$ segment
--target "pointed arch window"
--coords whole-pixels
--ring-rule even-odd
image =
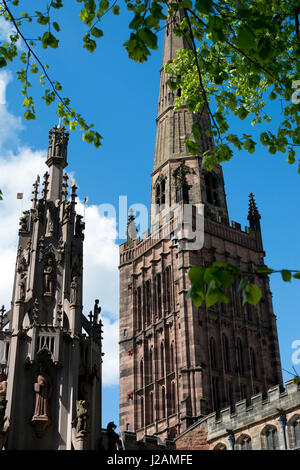
[[[161,207],[161,206],[165,205],[166,197],[166,180],[165,178],[161,178],[156,184],[155,189],[155,203],[158,207],[160,211]]]
[[[206,192],[207,202],[212,205],[219,206],[218,187],[218,180],[216,175],[210,174],[206,174],[205,177],[205,182]]]
[[[294,443],[296,447],[300,446],[300,418],[294,422],[293,425],[293,433]]]
[[[265,437],[266,444],[266,448],[269,450],[279,450],[279,446],[278,435],[277,429],[274,427],[268,427],[263,433]]]
[[[240,441],[240,450],[252,450],[252,445],[251,438],[248,436],[243,436],[243,437]]]
[[[150,396],[149,411],[149,422],[150,424],[154,422],[154,399],[153,392],[150,392]]]

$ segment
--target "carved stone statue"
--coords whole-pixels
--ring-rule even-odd
[[[19,288],[19,299],[20,301],[24,301],[26,292],[26,282],[25,275],[22,271],[20,275]]]
[[[21,216],[19,224],[20,226],[20,230],[24,231],[28,231],[28,226],[30,214],[30,211],[24,211],[22,216]]]
[[[70,303],[74,305],[75,304],[76,306],[78,299],[78,280],[77,276],[74,276],[71,283],[70,288]]]
[[[76,216],[75,234],[76,237],[83,237],[83,232],[85,228],[85,224],[82,219],[83,219],[83,216],[79,215]]]
[[[53,295],[54,274],[54,269],[53,262],[52,258],[48,258],[47,263],[44,269],[44,294]]]
[[[7,375],[2,372],[0,372],[0,431],[2,431],[4,423],[5,413],[7,401],[6,399],[7,385]]]
[[[72,424],[76,424],[76,432],[78,438],[80,434],[81,435],[86,434],[88,430],[88,408],[87,404],[85,400],[78,400],[76,404],[76,408],[77,414],[76,418],[73,420]]]
[[[99,315],[101,312],[101,307],[97,306],[99,305],[99,300],[97,299],[95,300],[94,309],[94,316],[93,320],[94,324],[97,324],[98,323],[98,319]]]
[[[108,441],[107,446],[107,450],[108,452],[112,452],[119,449],[118,448],[118,447],[120,443],[120,439],[118,434],[113,430],[115,430],[117,426],[113,423],[115,422],[109,422],[107,426],[107,439]]]
[[[49,400],[51,396],[52,390],[51,381],[49,376],[47,373],[45,364],[41,362],[40,367],[40,371],[34,384],[34,389],[36,398],[35,403],[35,408],[33,417],[32,421],[40,419],[48,420],[50,419],[49,408]]]
[[[7,385],[7,377],[5,373],[3,372],[1,372],[0,375],[0,397],[6,397]]]

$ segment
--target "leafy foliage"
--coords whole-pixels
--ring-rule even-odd
[[[262,297],[262,292],[259,286],[259,278],[269,275],[273,273],[280,272],[282,277],[285,282],[290,282],[292,278],[300,279],[300,272],[292,271],[286,270],[276,271],[266,266],[261,266],[253,273],[245,273],[230,263],[224,262],[214,262],[211,266],[204,268],[192,266],[189,271],[189,277],[191,284],[187,297],[192,299],[195,306],[200,308],[204,303],[207,309],[219,302],[227,304],[230,300],[228,289],[239,281],[238,289],[241,293],[243,306],[247,303],[256,306]]]
[[[210,170],[215,163],[231,160],[233,153],[232,148],[244,149],[253,154],[257,144],[251,135],[229,133],[228,116],[230,112],[242,120],[251,115],[253,126],[264,121],[270,122],[271,118],[265,111],[266,99],[281,101],[284,117],[276,133],[261,131],[260,140],[272,155],[278,152],[287,153],[287,162],[293,165],[296,161],[295,147],[300,146],[299,123],[300,125],[298,91],[294,89],[299,71],[299,8],[297,0],[254,0],[227,0],[223,3],[219,0],[182,0],[178,2],[163,0],[125,0],[126,7],[134,15],[129,25],[130,37],[124,44],[130,58],[139,62],[145,62],[153,50],[157,49],[157,36],[166,18],[165,11],[168,3],[170,15],[169,21],[173,21],[175,12],[179,7],[184,14],[183,23],[174,25],[176,34],[185,36],[191,46],[190,50],[179,51],[175,63],[166,65],[166,70],[170,75],[170,88],[181,89],[181,95],[177,97],[176,106],[180,107],[184,102],[192,112],[201,112],[205,106],[211,115],[212,127],[211,133],[215,140],[215,146],[204,154],[203,163]],[[45,87],[47,81],[49,86],[42,97],[47,105],[57,102],[57,112],[72,131],[79,126],[83,133],[83,139],[98,147],[101,143],[101,136],[70,105],[70,99],[61,96],[62,86],[57,87],[57,81],[51,79],[47,65],[42,63],[35,51],[39,43],[46,49],[58,49],[61,41],[59,36],[63,26],[59,13],[67,2],[72,14],[74,3],[82,4],[79,19],[87,28],[82,37],[84,49],[92,54],[96,49],[98,42],[104,33],[101,27],[102,18],[109,12],[119,16],[120,8],[116,0],[70,0],[66,2],[60,0],[45,2],[43,11],[22,11],[22,6],[29,8],[25,0],[0,0],[0,15],[12,24],[14,31],[9,41],[0,43],[0,68],[5,66],[18,56],[24,65],[17,74],[22,84],[22,93],[26,98],[22,104],[26,108],[24,119],[35,119],[36,113],[33,97],[28,93],[32,84],[29,80],[29,74],[40,74],[40,86]],[[200,138],[196,130],[192,136],[187,136],[185,141],[190,153],[198,153],[196,141]],[[27,40],[24,32],[26,23],[31,23],[32,37],[37,33],[37,40]],[[27,49],[27,53],[18,50],[17,42],[21,38]],[[44,28],[43,34],[39,34],[39,28]]]

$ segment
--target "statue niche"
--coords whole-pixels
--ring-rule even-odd
[[[36,434],[38,438],[43,437],[44,433],[51,423],[49,404],[52,392],[52,385],[50,377],[48,373],[46,363],[41,361],[39,368],[39,372],[33,386],[35,395],[35,402],[34,413],[31,421],[35,429]]]
[[[46,259],[43,272],[44,287],[43,292],[44,292],[44,296],[52,298],[54,294],[54,286],[55,268],[53,256],[49,255]]]

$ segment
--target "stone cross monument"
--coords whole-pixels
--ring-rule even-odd
[[[81,216],[76,214],[76,185],[72,186],[70,199],[67,198],[68,176],[62,172],[67,165],[67,147],[69,135],[64,128],[55,126],[49,133],[49,144],[47,162],[49,172],[45,173],[41,198],[39,194],[40,177],[35,181],[31,209],[23,213],[20,222],[18,248],[11,308],[7,313],[2,306],[0,330],[0,448],[20,450],[45,450],[98,449],[101,424],[101,380],[102,358],[101,345],[102,321],[97,319],[101,309],[96,301],[97,315],[90,321],[82,314],[82,277],[84,226]]]

